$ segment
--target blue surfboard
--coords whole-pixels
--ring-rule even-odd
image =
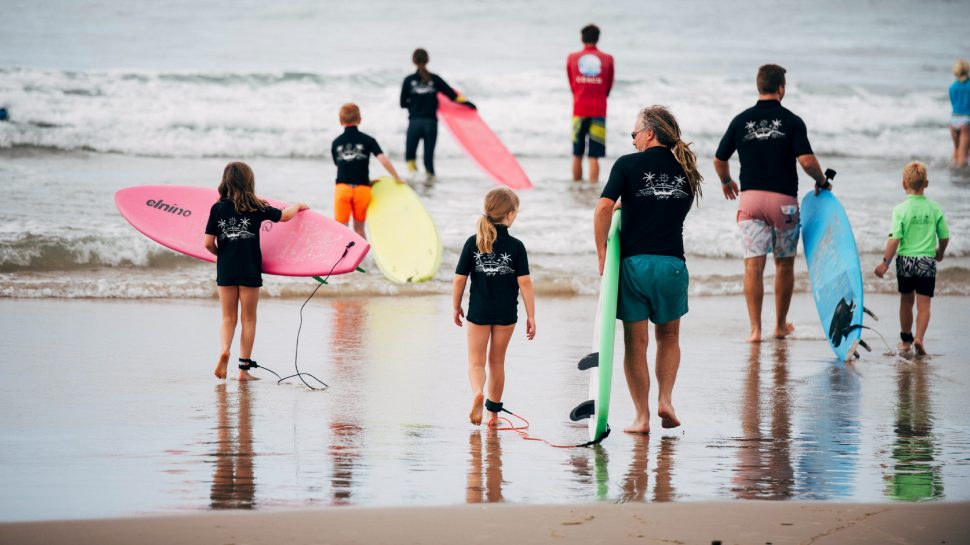
[[[801,204],[801,215],[803,244],[813,296],[823,329],[836,356],[842,361],[846,361],[855,354],[855,350],[860,341],[864,309],[864,298],[862,274],[857,248],[848,218],[843,207],[831,191],[823,190],[816,195],[813,191],[804,197]]]

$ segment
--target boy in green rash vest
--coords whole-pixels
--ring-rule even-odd
[[[918,355],[925,355],[924,338],[930,318],[931,301],[934,294],[937,262],[942,261],[949,241],[949,232],[941,207],[923,194],[928,184],[926,165],[915,160],[904,167],[902,185],[908,197],[904,202],[894,207],[892,215],[892,227],[881,264],[876,267],[875,274],[882,278],[897,251],[896,265],[898,288],[900,296],[901,351],[915,350]],[[914,302],[917,308],[916,335],[912,331]]]

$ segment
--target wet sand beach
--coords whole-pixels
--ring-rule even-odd
[[[881,502],[970,499],[970,474],[965,459],[970,441],[970,401],[965,394],[970,375],[963,356],[970,306],[966,297],[939,297],[927,343],[932,356],[915,361],[887,355],[877,336],[866,334],[875,351],[850,366],[833,361],[808,295],[798,295],[792,309],[797,332],[792,340],[744,344],[743,301],[736,297],[694,297],[683,325],[683,359],[674,399],[683,427],[669,431],[655,427],[649,438],[618,432],[633,415],[619,361],[615,375],[610,437],[597,448],[555,449],[508,432],[491,432],[469,425],[464,332],[451,325],[449,301],[437,296],[314,299],[305,310],[299,365],[331,385],[329,391],[309,391],[296,381],[278,387],[267,372],[256,372],[265,379],[251,384],[213,379],[218,309],[215,301],[0,300],[3,341],[0,436],[0,521],[79,519],[243,509],[268,511],[325,506],[428,506],[488,502],[551,504],[691,502],[757,499]],[[538,302],[538,337],[531,343],[517,330],[507,364],[506,406],[532,421],[531,434],[561,445],[585,442],[586,426],[569,422],[567,412],[586,397],[586,376],[574,367],[589,348],[594,297],[544,298]],[[300,300],[263,300],[254,359],[282,374],[291,371]],[[889,323],[874,325],[892,340],[894,296],[871,296],[866,303]]]

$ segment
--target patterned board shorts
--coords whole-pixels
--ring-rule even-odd
[[[776,258],[796,257],[800,231],[800,217],[797,200],[789,195],[759,190],[747,190],[742,192],[737,217],[737,221],[742,234],[745,258],[765,256],[772,254]]]
[[[935,291],[936,269],[936,261],[934,257],[924,256],[896,256],[896,268],[898,288],[899,293],[907,294],[912,292],[929,297],[933,297]]]

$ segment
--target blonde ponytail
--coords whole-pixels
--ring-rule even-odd
[[[480,253],[492,253],[494,241],[497,237],[497,231],[494,225],[486,215],[479,216],[477,224],[476,245]]]
[[[492,253],[494,243],[498,234],[495,225],[505,222],[510,214],[517,211],[519,207],[519,198],[513,191],[507,188],[494,188],[487,193],[484,200],[484,214],[477,220],[476,245],[479,253]]]

